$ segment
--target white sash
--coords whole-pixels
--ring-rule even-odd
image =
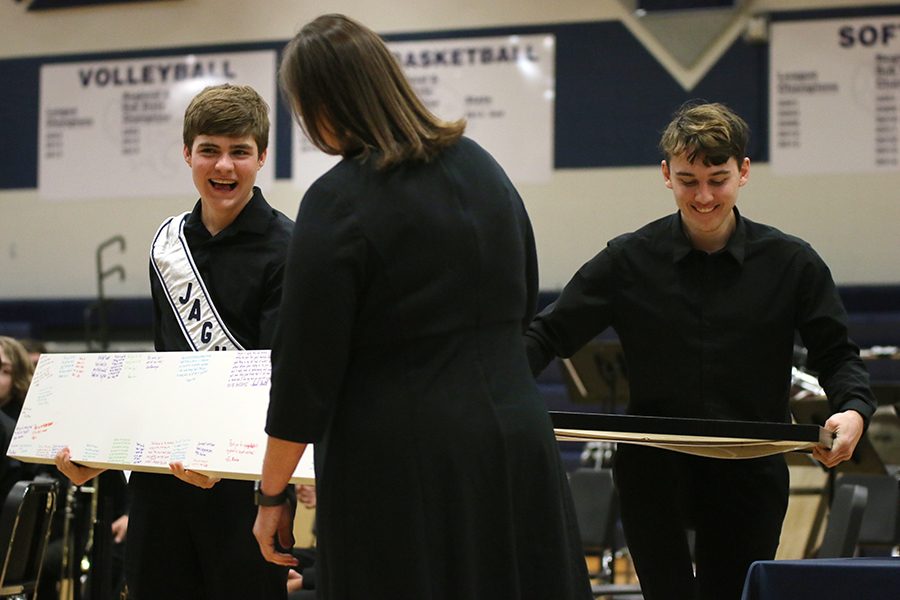
[[[164,222],[155,236],[151,248],[151,263],[166,293],[166,297],[176,316],[176,320],[192,349],[196,351],[213,350],[244,350],[230,332],[213,304],[191,255],[183,232],[184,224],[190,213],[186,212],[181,215],[171,217]]]

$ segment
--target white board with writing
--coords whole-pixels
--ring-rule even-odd
[[[39,142],[39,194],[48,200],[144,197],[148,195],[196,197],[189,170],[184,161],[182,135],[184,112],[192,98],[205,87],[228,82],[252,86],[268,104],[272,122],[277,99],[275,85],[275,51],[267,50],[217,54],[204,54],[74,63],[47,64],[41,67]],[[257,184],[266,189],[274,180],[274,128],[270,128],[268,166],[258,173]]]
[[[856,18],[777,22],[772,25],[770,59],[770,159],[774,173],[784,174],[890,172],[900,170],[900,53],[900,21],[895,17],[864,17]]]
[[[7,454],[22,461],[52,464],[57,451],[68,445],[73,462],[94,467],[163,473],[170,473],[169,462],[181,461],[186,468],[214,477],[249,480],[260,479],[267,437],[264,431],[270,381],[270,354],[268,350],[225,352],[164,352],[65,354],[44,354],[38,364]],[[309,445],[291,481],[314,483],[313,451]]]

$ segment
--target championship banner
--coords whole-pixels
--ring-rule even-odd
[[[514,183],[545,183],[550,181],[554,164],[555,36],[546,34],[401,42],[388,42],[387,46],[404,71],[413,88],[428,108],[441,119],[452,121],[462,118],[467,120],[466,135],[480,144],[499,162]],[[298,187],[306,189],[340,159],[323,153],[309,143],[299,128],[294,128],[293,179]]]
[[[770,67],[770,160],[775,174],[894,172],[900,170],[900,26],[897,17],[876,17],[778,22],[771,24]]]
[[[270,50],[219,54],[203,54],[78,63],[45,64],[41,67],[38,178],[39,193],[42,198],[59,200],[139,197],[176,195],[194,199],[197,195],[183,156],[182,128],[184,112],[191,99],[205,87],[227,82],[251,85],[270,106],[270,120],[274,123],[277,98],[275,85],[276,53]],[[274,126],[270,130],[268,165],[259,172],[256,184],[265,189],[274,181]]]
[[[180,461],[187,468],[212,477],[245,480],[259,480],[268,436],[264,432],[270,380],[270,352],[266,350],[217,352],[147,352],[125,353],[43,354],[39,362],[7,452],[8,456],[27,462],[52,464],[60,448],[70,447],[72,462],[92,467],[170,474],[169,462]],[[291,480],[296,483],[314,483],[313,448],[309,444]]]
[[[834,434],[816,425],[659,417],[584,413],[554,412],[550,411],[557,441],[604,441],[645,445],[706,457],[730,459],[747,459],[795,451],[809,451],[818,444],[831,449]]]

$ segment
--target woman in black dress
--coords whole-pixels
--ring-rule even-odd
[[[266,430],[269,436],[261,486],[261,505],[254,531],[267,560],[291,566],[291,555],[275,550],[274,535],[288,533],[289,509],[277,501],[307,443],[317,444],[318,589],[324,599],[587,599],[591,596],[572,503],[548,416],[529,370],[521,335],[534,313],[538,279],[532,230],[522,200],[500,166],[477,144],[463,136],[464,122],[441,122],[422,105],[379,36],[340,14],[313,20],[287,45],[280,71],[281,84],[308,138],[322,150],[345,158],[313,184],[301,202],[286,269],[279,328],[272,350],[272,386]]]

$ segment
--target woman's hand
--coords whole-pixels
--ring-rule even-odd
[[[277,535],[279,545],[284,549],[290,549],[293,544],[293,516],[290,504],[285,502],[276,506],[259,506],[256,520],[253,527],[253,532],[264,558],[268,561],[278,565],[292,567],[296,566],[300,563],[292,554],[278,551],[275,545],[275,539]]]

